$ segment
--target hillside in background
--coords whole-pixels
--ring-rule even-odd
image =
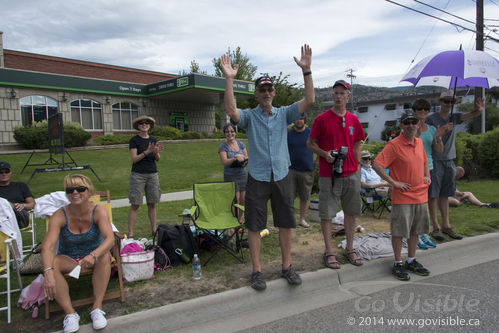
[[[444,88],[436,87],[420,87],[416,88],[412,87],[396,87],[392,88],[367,86],[354,84],[352,88],[354,98],[354,102],[362,102],[372,100],[376,100],[387,99],[402,96],[440,92],[444,90]],[[320,103],[332,100],[331,93],[333,88],[330,87],[326,88],[315,88],[316,98],[316,102]]]

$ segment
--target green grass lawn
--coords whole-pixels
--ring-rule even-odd
[[[198,182],[219,181],[223,179],[223,169],[217,153],[219,142],[194,142],[190,143],[178,143],[165,145],[161,160],[158,164],[162,193],[192,189],[192,184]],[[101,178],[105,180],[104,184],[99,183],[90,171],[82,172],[92,178],[98,190],[110,189],[113,199],[127,197],[128,181],[131,165],[128,148],[77,152],[70,153],[79,165],[90,164]],[[478,208],[467,204],[450,210],[451,223],[457,232],[469,236],[499,231],[499,216],[497,209]],[[231,257],[222,254],[203,269],[203,276],[207,278],[215,277],[224,281],[232,281],[235,273],[241,266]],[[457,186],[461,191],[472,191],[482,202],[499,202],[498,192],[499,180],[489,180],[487,181],[459,182]],[[30,187],[35,197],[63,189],[62,183],[65,173],[61,172],[37,174],[31,182]],[[157,205],[158,223],[179,224],[182,219],[177,215],[185,209],[192,206],[192,199],[173,202],[164,202]],[[166,277],[170,282],[179,279],[189,279],[193,271],[188,264],[174,269],[156,273],[156,279],[127,285],[128,292],[139,292],[147,283],[163,283]],[[28,158],[29,154],[3,155],[0,159],[12,164],[14,181],[27,181],[33,169],[29,168],[22,176],[18,174]],[[278,233],[274,232],[264,239],[261,260],[268,262],[280,258],[280,250],[278,244]],[[140,208],[135,230],[136,237],[150,237],[150,228],[146,206]],[[128,207],[113,209],[113,221],[120,231],[127,231]],[[77,283],[73,283],[71,289],[78,293],[88,292],[92,289],[89,279]],[[40,242],[45,234],[45,220],[37,219],[37,238]],[[13,312],[13,320],[24,320],[29,314],[14,305]],[[42,163],[48,158],[48,154],[36,154],[32,163]],[[299,232],[320,233],[320,229],[316,223],[312,228]],[[23,276],[23,285],[27,285],[36,277],[33,275]],[[145,305],[137,305],[137,309],[130,305],[125,312],[131,312],[143,309]],[[116,279],[111,279],[109,288],[114,290],[118,288]],[[5,314],[3,311],[0,315],[0,329],[5,322]],[[249,265],[249,253],[246,248],[245,255],[248,262],[244,265]],[[337,236],[334,240],[336,245],[343,239]],[[15,293],[12,303],[16,303],[19,293]],[[81,323],[89,322],[88,318],[82,318]],[[4,289],[4,282],[0,282],[0,287]],[[5,297],[0,297],[0,302],[4,301]],[[297,200],[294,208],[298,208]],[[201,253],[201,259],[206,254]],[[84,309],[79,313],[86,313]]]

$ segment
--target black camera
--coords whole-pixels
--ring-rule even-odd
[[[348,147],[346,146],[341,146],[339,150],[340,151],[335,150],[331,151],[331,154],[335,159],[332,165],[332,173],[334,177],[335,173],[337,175],[341,175],[343,172],[343,165],[348,153]]]

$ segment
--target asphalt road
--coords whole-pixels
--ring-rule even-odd
[[[410,332],[498,332],[499,294],[499,260],[488,262],[433,277],[407,283],[367,295],[362,295],[350,300],[318,308],[260,325],[257,325],[239,332],[389,332],[405,331]],[[385,279],[365,282],[363,287],[376,287],[390,282]],[[355,293],[355,284],[351,284],[350,288],[343,291]]]

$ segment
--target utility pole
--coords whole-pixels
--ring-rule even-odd
[[[477,0],[476,3],[476,50],[480,50],[483,51],[484,49],[483,20],[484,22],[483,5],[483,0]],[[474,128],[475,130],[473,134],[478,134],[479,132],[478,128],[482,127],[481,128],[481,132],[484,133],[485,131],[485,110],[481,113],[481,117],[474,118]],[[476,98],[481,96],[485,103],[485,88],[475,87],[475,102]]]
[[[350,110],[353,114],[354,110],[354,102],[353,85],[353,79],[357,77],[353,74],[354,70],[353,69],[349,69],[346,71],[347,73],[346,77],[350,78],[351,102],[351,110]]]

